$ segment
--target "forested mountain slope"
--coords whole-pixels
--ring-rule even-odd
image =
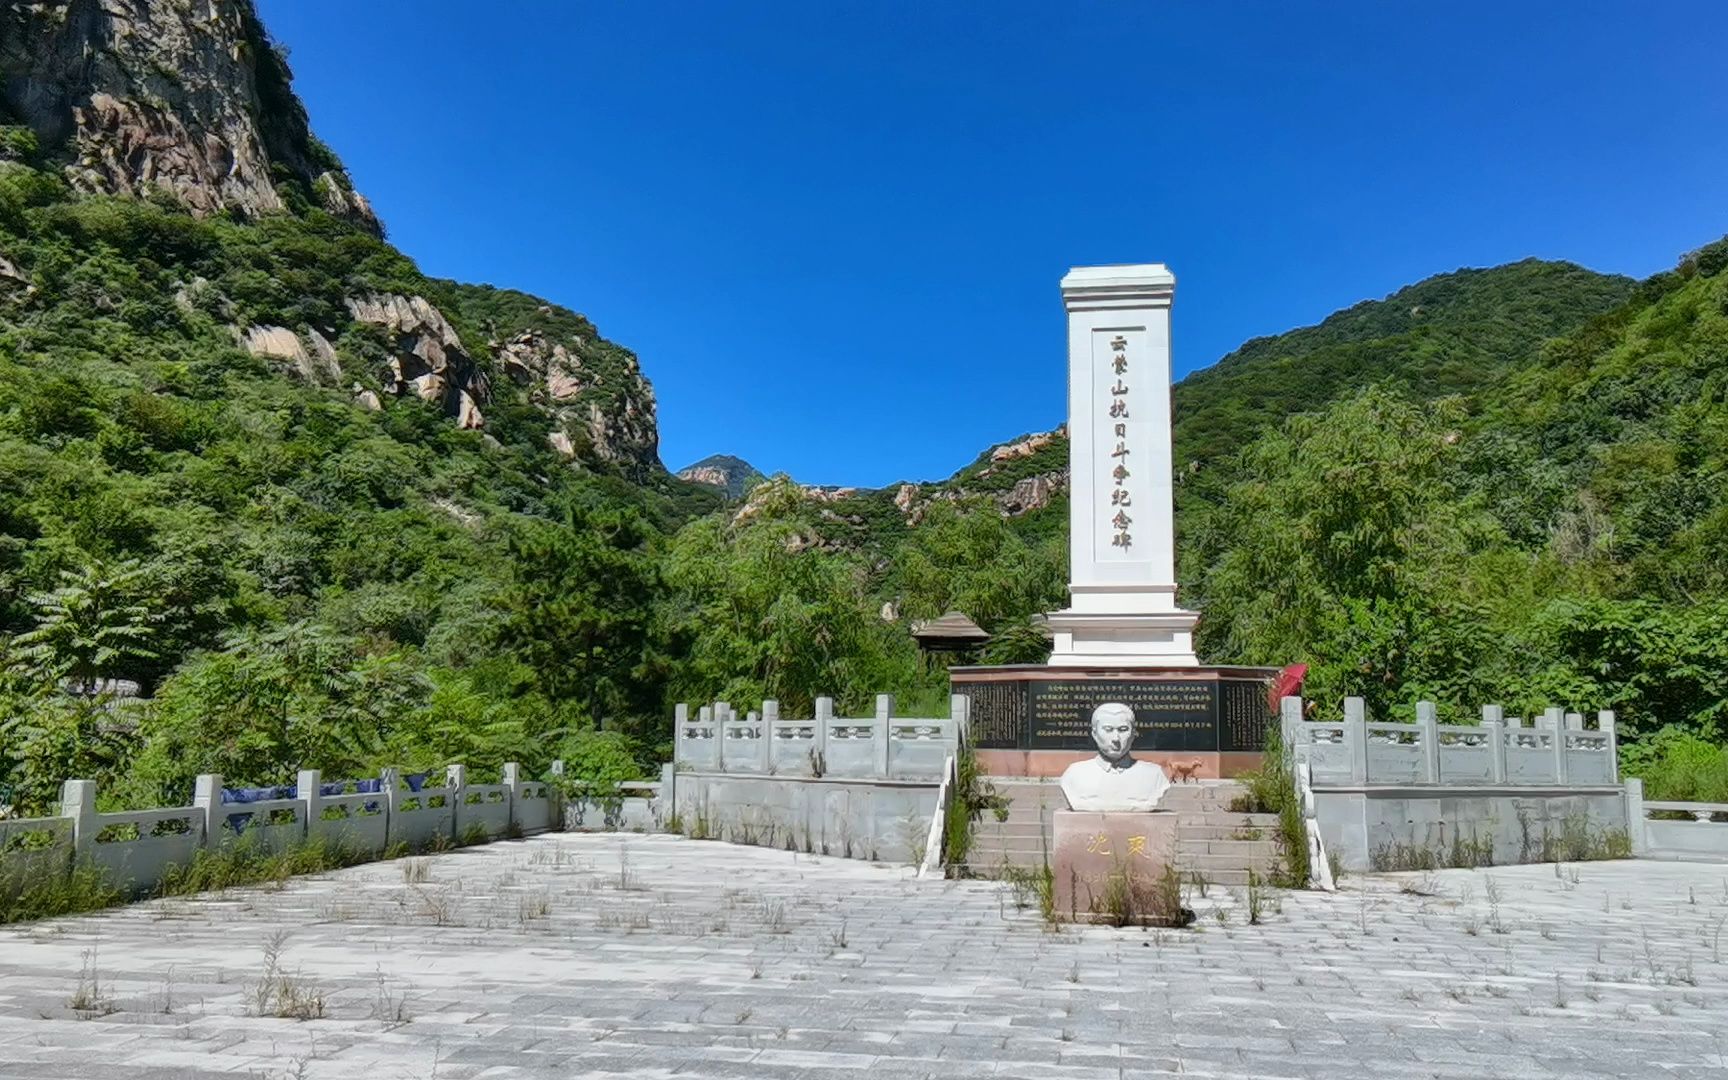
[[[720,504],[714,492],[670,478],[658,460],[653,393],[631,352],[602,338],[587,318],[520,292],[429,279],[388,242],[331,151],[316,141],[250,3],[107,5],[79,2],[0,5],[0,642],[0,801],[45,806],[63,776],[97,776],[115,797],[184,798],[193,773],[218,770],[236,782],[278,782],[299,764],[349,776],[384,764],[545,762],[604,718],[652,743],[646,724],[663,710],[656,658],[675,633],[657,624],[658,548],[679,523]],[[93,693],[116,679],[143,699],[111,701]]]

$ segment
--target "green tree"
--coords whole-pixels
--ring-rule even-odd
[[[91,563],[76,571],[62,571],[60,587],[30,599],[35,611],[35,628],[16,638],[16,656],[33,678],[46,684],[68,681],[81,693],[92,693],[102,680],[130,674],[135,663],[152,658],[153,628],[159,618],[136,596],[145,576],[142,567],[132,559],[110,565]]]
[[[549,698],[572,703],[578,712],[594,721],[639,719],[658,705],[652,688],[644,685],[642,667],[650,645],[659,575],[649,544],[650,532],[640,515],[626,510],[577,508],[570,511],[563,525],[525,523],[508,544],[514,575],[498,601],[506,617],[498,631],[499,643],[521,658]]]

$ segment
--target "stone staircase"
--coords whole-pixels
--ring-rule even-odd
[[[1197,873],[1209,884],[1244,886],[1251,870],[1265,878],[1279,865],[1276,815],[1230,812],[1230,801],[1243,793],[1241,786],[1229,780],[1172,785],[1161,806],[1179,814],[1177,867],[1184,877]],[[972,848],[965,863],[967,871],[978,877],[1000,877],[1004,866],[1031,868],[1042,866],[1050,847],[1053,810],[1066,806],[1056,781],[1019,778],[990,778],[997,793],[1009,800],[1004,821],[988,810],[974,826]]]

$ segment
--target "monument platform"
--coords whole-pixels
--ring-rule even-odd
[[[1268,703],[1268,692],[1278,668],[1231,666],[1114,667],[1050,664],[950,668],[951,691],[971,698],[970,730],[981,774],[995,776],[1059,777],[1068,765],[1096,754],[1089,725],[1093,709],[1110,701],[1126,704],[1136,712],[1134,757],[1159,763],[1173,781],[1227,778],[1259,767],[1268,727],[1277,720]]]

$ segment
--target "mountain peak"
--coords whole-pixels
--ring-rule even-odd
[[[735,456],[715,454],[705,458],[678,471],[675,475],[686,481],[724,489],[728,498],[735,499],[741,498],[757,483],[765,478],[763,474],[748,462]]]

